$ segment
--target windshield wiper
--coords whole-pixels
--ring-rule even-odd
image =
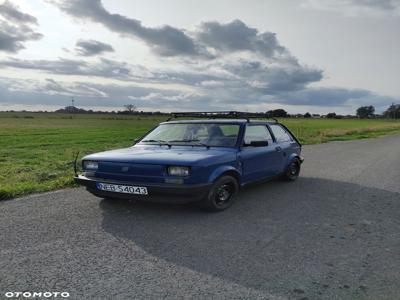
[[[160,145],[165,145],[172,146],[169,143],[169,142],[162,140],[158,140],[151,139],[147,140],[144,140],[140,142],[149,143],[158,143]]]
[[[210,148],[210,146],[199,141],[201,140],[197,139],[183,139],[181,140],[171,140],[169,141],[170,143],[175,142],[179,143],[177,142],[188,143],[195,142],[196,145],[204,146],[205,147]]]

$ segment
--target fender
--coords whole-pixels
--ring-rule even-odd
[[[225,165],[217,168],[212,172],[208,179],[208,182],[211,183],[213,182],[224,173],[229,172],[235,173],[236,174],[240,185],[241,179],[241,173],[238,169],[233,166],[229,165]]]
[[[296,158],[300,160],[300,164],[301,163],[305,160],[300,155],[296,153],[293,153],[288,156],[286,161],[285,168],[285,170],[288,166],[292,161],[292,160]]]

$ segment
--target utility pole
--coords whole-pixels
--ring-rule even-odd
[[[73,96],[71,98],[71,112],[74,118],[76,110],[75,105],[75,100]]]

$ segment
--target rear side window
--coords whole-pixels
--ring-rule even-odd
[[[269,131],[265,125],[247,125],[246,130],[244,138],[244,142],[245,144],[249,144],[253,141],[267,141],[272,144],[272,137]]]
[[[291,136],[284,128],[279,125],[270,125],[270,127],[275,137],[277,142],[288,142],[293,141],[292,137]]]

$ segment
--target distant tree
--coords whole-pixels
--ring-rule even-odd
[[[283,109],[278,109],[274,110],[271,110],[266,113],[267,115],[267,117],[280,117],[284,118],[288,116],[288,113]]]
[[[384,116],[388,118],[399,119],[400,119],[400,104],[395,105],[394,103],[384,112]]]
[[[358,108],[357,111],[357,116],[360,118],[369,118],[374,116],[375,110],[374,106],[370,105],[372,106],[363,106]]]
[[[333,119],[331,118],[336,118],[336,116],[337,116],[335,112],[331,112],[333,113],[329,113],[325,116],[328,118]]]
[[[124,105],[125,110],[128,114],[132,114],[136,111],[137,107],[133,104],[128,104]]]
[[[308,112],[304,114],[304,118],[311,118],[311,114]]]
[[[82,109],[80,109],[74,106],[67,106],[63,108],[55,111],[57,113],[65,113],[74,114],[85,113],[86,111]]]

